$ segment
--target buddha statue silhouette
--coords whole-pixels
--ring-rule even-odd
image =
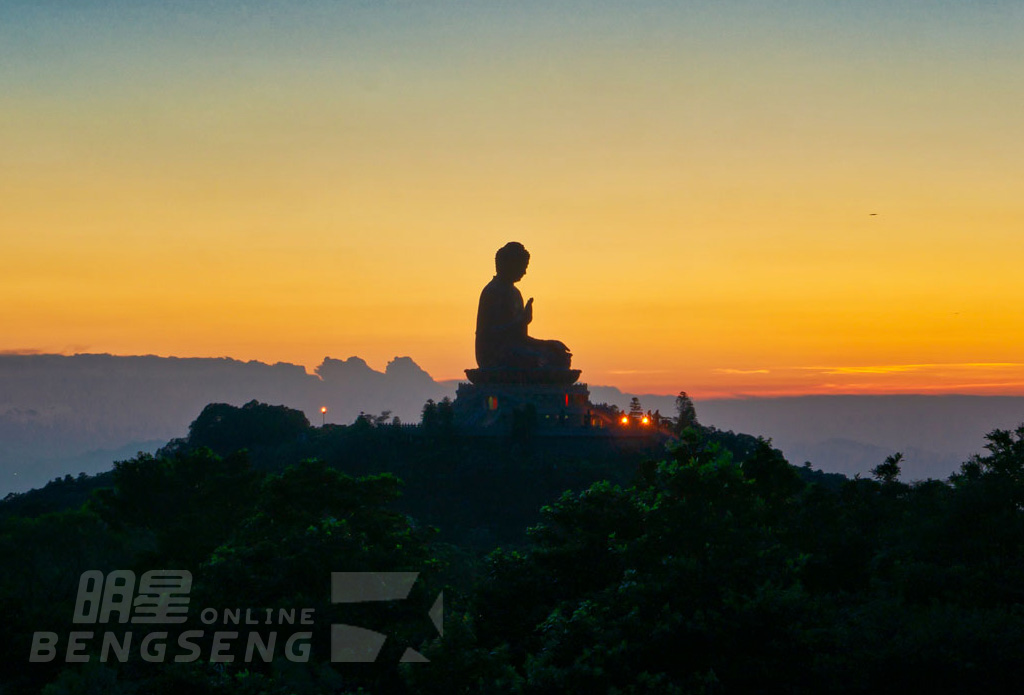
[[[542,340],[528,336],[528,327],[533,317],[533,297],[524,304],[520,291],[514,286],[525,274],[531,255],[520,242],[510,242],[497,251],[495,258],[496,274],[481,292],[477,317],[475,352],[480,370],[538,370],[537,381],[551,380],[540,375],[544,372],[563,373],[571,367],[571,353],[564,343],[556,340]]]

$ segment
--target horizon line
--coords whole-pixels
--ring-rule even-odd
[[[759,392],[745,390],[727,391],[714,388],[655,391],[640,389],[625,390],[616,384],[587,384],[593,388],[616,389],[620,394],[653,397],[674,397],[684,390],[694,401],[759,400],[818,397],[888,397],[907,396],[940,397],[954,396],[984,398],[1024,398],[1024,382],[1015,381],[1008,383],[961,383],[953,385],[919,385],[912,387],[895,387],[867,390],[867,386],[826,384],[814,389],[769,389]],[[303,369],[307,376],[321,378],[312,367],[300,363],[281,360],[273,362],[261,359],[244,359],[227,355],[185,356],[152,353],[136,354],[121,354],[105,351],[101,352],[81,351],[77,349],[58,352],[32,348],[0,350],[0,357],[103,357],[129,359],[198,360],[223,360],[246,364],[258,364],[270,367],[284,365]],[[449,385],[465,381],[465,376],[452,376],[436,377],[425,369],[410,355],[396,355],[386,362],[385,368],[398,359],[408,359],[438,384]],[[345,358],[336,358],[326,354],[317,366],[321,366],[329,360],[345,362],[355,359],[365,364],[368,369],[381,375],[387,372],[373,368],[362,356],[353,354]],[[1008,388],[1018,389],[1017,393],[1000,391]],[[994,363],[970,363],[974,365],[986,365]],[[857,370],[862,368],[830,368]],[[817,366],[802,369],[823,369]]]

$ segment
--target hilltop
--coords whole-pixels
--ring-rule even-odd
[[[208,403],[217,402],[239,406],[253,400],[300,409],[314,426],[321,423],[320,407],[327,406],[326,424],[351,424],[361,412],[376,414],[386,411],[406,422],[418,422],[424,401],[454,395],[457,383],[436,381],[410,357],[394,357],[381,372],[356,355],[343,360],[326,357],[312,373],[297,364],[245,362],[227,358],[85,355],[0,355],[0,495],[40,486],[54,478],[108,470],[113,461],[129,458],[139,451],[153,452],[167,440],[185,436],[192,418]],[[942,396],[837,396],[696,400],[702,422],[715,427],[767,437],[795,463],[811,462],[817,468],[846,475],[865,474],[895,450],[905,453],[904,478],[908,480],[948,477],[965,458],[982,450],[985,433],[995,427],[1011,427],[1024,418],[1024,397]],[[627,407],[632,395],[610,386],[590,385],[592,400]],[[638,394],[645,408],[672,414],[675,394]]]

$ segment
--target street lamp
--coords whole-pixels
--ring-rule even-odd
[[[325,424],[325,419],[327,411],[328,410],[326,406],[322,406],[320,410],[320,411],[322,415],[322,428]]]

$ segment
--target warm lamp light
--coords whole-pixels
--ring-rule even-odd
[[[624,415],[620,420],[621,424],[626,425],[628,425],[629,421],[629,417]]]

